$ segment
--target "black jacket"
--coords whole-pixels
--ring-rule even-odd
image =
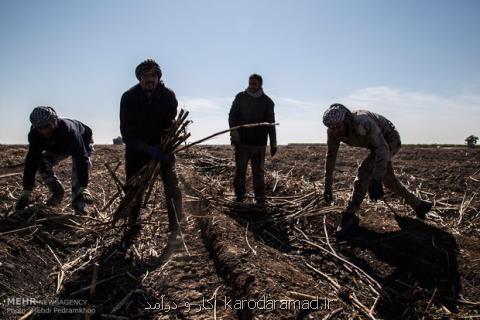
[[[35,175],[38,169],[41,159],[43,151],[47,151],[54,154],[61,155],[71,155],[77,166],[78,179],[81,187],[87,187],[88,183],[88,173],[90,146],[89,145],[93,142],[92,137],[92,130],[80,121],[60,118],[58,121],[58,126],[55,130],[53,135],[50,139],[45,137],[32,126],[28,135],[29,149],[26,157],[23,181],[23,188],[26,190],[32,190],[35,185]]]
[[[274,103],[268,96],[264,94],[257,98],[252,97],[245,91],[244,91],[237,94],[232,104],[229,115],[229,128],[240,125],[263,122],[275,123],[274,107]],[[267,134],[270,139],[270,144],[276,144],[276,133],[275,126],[271,126],[269,127],[247,128],[243,128],[239,130],[240,136],[240,144],[259,146],[265,146],[267,143]]]
[[[160,144],[162,136],[171,125],[177,113],[178,102],[173,91],[167,88],[160,82],[151,97],[146,96],[139,83],[131,88],[122,95],[120,106],[120,128],[123,140],[125,142],[127,149],[136,150],[141,142],[151,145],[156,145]]]

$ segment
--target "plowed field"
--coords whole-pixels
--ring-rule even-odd
[[[363,150],[341,146],[337,162],[334,189],[334,203],[329,206],[322,201],[325,145],[289,145],[280,147],[276,157],[266,159],[267,202],[265,206],[255,205],[251,193],[242,206],[233,202],[232,184],[234,171],[233,152],[230,146],[200,146],[180,153],[176,161],[186,218],[181,235],[169,235],[162,183],[157,182],[140,218],[140,227],[121,224],[112,226],[109,220],[119,201],[108,202],[118,190],[105,162],[123,182],[123,146],[96,146],[89,188],[95,198],[95,204],[89,207],[87,215],[74,215],[69,206],[68,192],[60,207],[52,208],[43,205],[48,197],[48,190],[39,180],[33,195],[34,203],[25,210],[16,212],[12,209],[21,190],[21,180],[26,146],[0,146],[0,319],[129,319],[443,319],[480,317],[480,149],[406,146],[393,159],[394,166],[401,181],[423,198],[435,203],[425,222],[417,220],[413,211],[394,195],[387,193],[386,202],[365,200],[359,213],[361,228],[349,241],[335,241],[334,232],[338,217],[348,199],[358,166],[367,153]],[[56,167],[56,173],[67,188],[70,183],[70,159]],[[246,190],[252,190],[250,175]]]

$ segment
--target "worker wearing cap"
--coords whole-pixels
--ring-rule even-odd
[[[424,219],[426,214],[432,208],[432,203],[418,198],[401,183],[395,175],[392,163],[392,158],[399,150],[401,146],[400,136],[392,123],[383,116],[365,110],[351,111],[341,104],[333,104],[325,112],[323,116],[323,122],[327,128],[327,149],[325,169],[325,183],[324,198],[327,203],[331,203],[333,196],[332,188],[334,171],[338,149],[341,142],[350,146],[367,148],[371,151],[361,164],[354,182],[353,192],[346,208],[342,213],[342,217],[337,229],[337,237],[343,237],[352,233],[358,225],[359,220],[356,214],[367,192],[373,202],[384,197],[383,185],[405,200],[414,210],[418,219]]]
[[[160,161],[160,168],[164,189],[169,220],[169,227],[171,231],[178,229],[178,222],[182,220],[182,198],[175,170],[175,156],[171,154],[164,154],[158,147],[176,117],[178,103],[174,92],[165,86],[161,80],[162,74],[160,67],[154,60],[148,59],[139,64],[135,70],[135,75],[139,82],[122,95],[120,106],[120,127],[122,138],[126,145],[125,155],[126,177],[127,181],[136,174],[145,165],[151,160]],[[140,212],[140,202],[130,212],[130,221],[135,223]]]
[[[34,109],[30,115],[30,120],[32,125],[28,135],[29,147],[25,162],[23,181],[23,190],[16,204],[16,210],[22,210],[30,203],[30,195],[35,185],[35,176],[38,169],[42,179],[52,194],[46,204],[52,206],[58,206],[64,198],[64,188],[52,168],[68,156],[72,156],[72,208],[77,212],[84,212],[86,203],[93,203],[93,198],[87,188],[89,177],[90,158],[92,151],[92,130],[80,121],[67,119],[59,118],[53,108],[48,106],[39,106]]]

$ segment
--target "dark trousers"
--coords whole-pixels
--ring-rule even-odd
[[[175,158],[173,155],[170,159],[160,162],[160,174],[163,183],[169,221],[169,225],[171,232],[179,227],[177,221],[181,222],[183,218],[182,201],[182,197],[181,192],[178,186],[178,179],[175,170]],[[133,176],[145,165],[151,160],[150,156],[148,154],[141,152],[132,152],[127,149],[126,154],[126,175],[127,181]],[[138,202],[132,210],[131,217],[135,220],[138,218],[141,206],[141,199],[138,199]]]
[[[245,195],[246,189],[245,190],[246,175],[249,161],[251,163],[253,186],[255,197],[258,201],[264,200],[265,196],[264,169],[266,146],[261,146],[237,145],[235,148],[235,159],[236,167],[234,181],[234,186],[235,194],[238,200],[242,201]]]
[[[45,184],[52,193],[64,190],[63,186],[54,171],[54,167],[67,158],[68,158],[68,155],[60,155],[51,153],[45,150],[42,155],[41,161],[38,170],[41,177]],[[77,210],[84,211],[85,207],[85,201],[80,197],[76,197],[81,187],[79,183],[77,168],[78,166],[74,158],[72,158],[71,179],[72,204],[72,208]],[[90,145],[87,152],[90,158],[93,149]],[[89,171],[91,168],[91,162],[89,158]]]

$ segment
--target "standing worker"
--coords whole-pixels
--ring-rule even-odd
[[[270,140],[270,150],[272,158],[277,151],[276,134],[275,126],[269,126],[267,127],[243,128],[237,130],[231,131],[231,143],[235,149],[235,161],[236,165],[234,183],[234,189],[237,202],[243,202],[245,195],[245,180],[248,164],[251,161],[253,181],[253,186],[255,197],[257,204],[265,204],[265,198],[264,167],[267,141],[267,135]],[[252,74],[249,78],[248,89],[237,94],[230,109],[229,118],[229,124],[230,128],[241,125],[265,122],[271,123],[275,123],[274,103],[262,90],[263,80],[261,76],[257,74]]]
[[[90,158],[92,151],[92,130],[80,121],[60,118],[52,107],[46,106],[39,106],[34,109],[30,115],[30,120],[32,125],[28,135],[29,147],[25,162],[23,181],[23,190],[16,206],[16,210],[22,210],[29,204],[31,192],[35,185],[35,177],[37,170],[51,193],[51,195],[46,204],[50,206],[57,206],[62,202],[65,191],[63,186],[53,171],[53,167],[66,158],[72,155],[72,207],[76,213],[84,213],[85,205],[93,203],[93,198],[87,188],[89,177]]]
[[[166,87],[161,80],[162,74],[160,67],[154,60],[148,59],[139,64],[134,71],[139,82],[122,95],[120,107],[120,128],[123,140],[126,145],[125,155],[126,175],[127,181],[151,160],[160,161],[161,176],[164,186],[170,231],[178,230],[179,226],[177,222],[182,220],[182,199],[175,170],[175,156],[171,154],[163,154],[159,148],[162,139],[172,125],[176,116],[178,103],[173,91]],[[130,214],[130,221],[135,222],[139,216],[141,203],[138,203]]]
[[[392,163],[392,158],[399,150],[401,146],[400,136],[392,123],[384,117],[375,113],[361,110],[351,111],[341,104],[332,104],[325,112],[323,116],[323,122],[327,128],[327,149],[325,169],[325,183],[324,198],[327,203],[331,202],[333,197],[332,190],[333,176],[338,149],[341,141],[350,146],[368,148],[370,152],[366,159],[364,159],[358,170],[357,176],[354,182],[353,192],[347,207],[342,213],[342,217],[337,229],[337,237],[341,238],[350,235],[358,227],[359,219],[356,214],[367,192],[371,200],[376,201],[384,197],[383,185],[404,199],[406,203],[412,207],[418,218],[423,220],[432,207],[432,203],[418,198],[401,183],[395,175]]]

